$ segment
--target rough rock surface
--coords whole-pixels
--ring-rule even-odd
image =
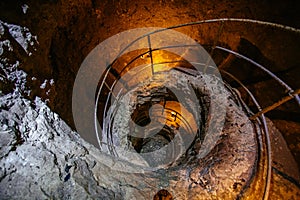
[[[239,175],[240,180],[234,179],[234,173],[242,173],[238,168],[242,165],[246,166],[251,158],[251,152],[255,153],[255,148],[242,150],[240,143],[247,142],[243,146],[247,146],[251,140],[247,135],[250,126],[242,117],[238,110],[231,108],[223,133],[227,136],[213,151],[207,158],[199,161],[194,160],[188,166],[152,173],[134,173],[137,169],[125,163],[117,162],[117,159],[102,153],[98,149],[82,140],[78,134],[70,129],[67,124],[54,113],[38,98],[33,102],[24,98],[18,92],[0,96],[0,199],[151,199],[159,189],[166,188],[173,194],[177,193],[180,199],[188,199],[205,197],[205,199],[224,198],[228,199],[230,195],[234,200],[239,189],[243,187],[245,181],[243,177],[248,177],[243,173]],[[278,198],[287,195],[292,199],[299,195],[299,189],[284,176],[279,175],[274,167],[272,179],[271,197]],[[126,169],[127,172],[114,170],[116,164],[118,168]],[[240,128],[238,133],[232,124],[239,126]],[[219,193],[221,188],[226,193]],[[249,156],[245,158],[245,151]],[[246,122],[241,128],[242,122]],[[242,138],[239,134],[245,134]],[[231,154],[235,156],[230,158]]]
[[[137,169],[125,163],[116,162],[115,158],[101,153],[98,149],[82,140],[77,133],[72,130],[38,98],[33,103],[15,93],[0,96],[1,153],[0,164],[1,168],[0,183],[0,196],[4,199],[43,199],[47,198],[54,199],[87,199],[91,198],[110,199],[147,199],[152,198],[160,187],[168,188],[174,194],[179,193],[183,199],[188,199],[192,194],[202,192],[208,199],[213,193],[225,195],[224,191],[233,193],[229,196],[233,197],[240,192],[224,187],[232,182],[235,173],[246,179],[252,173],[247,168],[254,160],[250,154],[256,155],[255,148],[249,150],[245,158],[242,152],[236,152],[239,148],[239,143],[247,142],[254,141],[248,137],[236,137],[230,128],[223,134],[229,134],[228,137],[241,138],[230,144],[232,151],[219,145],[215,152],[216,158],[223,155],[224,159],[216,160],[209,157],[200,161],[192,161],[195,165],[192,169],[184,166],[178,168],[148,173],[134,173]],[[222,190],[218,191],[212,188],[218,180],[223,182]],[[225,158],[235,153],[237,157],[231,161]],[[127,171],[115,171],[115,164]],[[225,165],[231,167],[224,171],[220,168]],[[201,173],[206,174],[204,179],[196,174]],[[232,176],[223,176],[232,170]],[[214,170],[215,176],[208,175]],[[247,131],[246,125],[241,131]],[[175,177],[179,182],[172,181]],[[244,165],[239,171],[240,164]],[[188,187],[192,187],[189,194]],[[228,123],[233,123],[231,118]],[[245,185],[242,181],[238,184]],[[232,163],[240,163],[238,166]],[[186,177],[187,173],[191,176]],[[207,166],[207,162],[211,164]]]
[[[117,199],[121,198],[121,192],[116,189],[113,191],[105,188],[99,184],[99,180],[94,179],[92,170],[97,160],[90,152],[97,153],[97,149],[92,147],[86,143],[74,132],[55,114],[42,102],[38,98],[34,103],[15,94],[10,94],[0,97],[1,110],[0,115],[1,152],[0,157],[0,195],[1,199],[86,199],[94,198],[109,199]],[[106,173],[104,169],[101,173]]]
[[[241,159],[248,160],[254,159],[250,155],[221,160],[214,155],[229,156],[233,146],[238,147],[237,142],[245,142],[244,138],[234,137],[240,134],[231,124],[235,124],[235,118],[228,118],[226,127],[228,133],[223,142],[214,149],[212,156],[188,166],[180,171],[159,171],[153,174],[131,173],[138,169],[124,163],[117,167],[126,169],[129,173],[111,170],[119,163],[113,158],[101,153],[98,149],[82,140],[58,115],[53,112],[38,98],[34,101],[27,100],[23,95],[32,93],[32,96],[42,96],[44,100],[49,99],[52,106],[71,125],[70,98],[72,83],[80,64],[85,56],[93,47],[106,38],[123,30],[147,25],[156,26],[166,26],[203,19],[233,16],[263,19],[299,27],[294,20],[298,14],[293,4],[277,3],[270,7],[265,1],[260,4],[243,4],[225,0],[217,5],[210,2],[200,4],[196,1],[139,1],[139,3],[129,1],[82,1],[55,0],[44,3],[31,1],[27,4],[18,3],[10,8],[5,5],[8,1],[4,0],[0,4],[5,6],[0,13],[6,22],[0,22],[0,129],[0,199],[151,199],[158,190],[165,187],[173,194],[180,190],[182,196],[175,196],[181,200],[187,197],[202,198],[226,198],[222,196],[215,196],[219,186],[234,198],[241,188],[247,185],[242,178],[233,181],[233,174],[230,167]],[[298,74],[299,68],[293,68],[299,61],[299,37],[294,35],[285,35],[280,33],[240,24],[236,26],[226,25],[220,41],[240,51],[278,71],[289,68],[289,74]],[[292,158],[283,153],[284,159],[273,159],[274,163],[270,199],[290,198],[295,200],[299,195],[299,186],[289,176],[277,170],[287,170],[286,161]],[[191,33],[202,43],[211,43],[219,26],[209,26],[197,31],[183,30]],[[270,84],[264,87],[255,84],[256,96],[261,96],[263,104],[268,105],[276,98],[271,95],[266,95],[265,91],[271,93]],[[282,76],[295,87],[299,86],[298,78],[283,72]],[[274,144],[279,147],[275,153],[289,150],[278,139]],[[251,45],[244,45],[244,50],[241,40],[243,36],[258,48],[250,51]],[[235,62],[229,62],[222,66],[239,66],[246,70],[250,66],[243,66]],[[259,59],[264,56],[277,64],[269,63]],[[247,78],[254,70],[240,75]],[[264,76],[255,81],[265,83]],[[39,36],[36,38],[25,26]],[[233,170],[239,174],[238,165]],[[299,172],[295,171],[294,177],[299,177]],[[220,186],[218,180],[225,180]],[[277,130],[271,134],[280,134]],[[279,128],[286,126],[284,122]],[[236,67],[231,70],[237,72]],[[240,113],[238,108],[235,113]],[[32,90],[28,90],[29,84]],[[180,182],[176,177],[184,181]],[[246,120],[249,127],[250,122]],[[250,151],[255,152],[254,148]]]

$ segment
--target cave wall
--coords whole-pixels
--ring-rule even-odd
[[[299,10],[296,1],[259,1],[255,2],[245,1],[152,1],[77,1],[53,0],[48,2],[40,1],[1,1],[1,10],[0,15],[1,19],[8,23],[13,23],[28,27],[33,34],[38,36],[36,49],[31,56],[26,55],[16,43],[14,47],[18,59],[21,63],[20,68],[28,73],[27,82],[32,91],[29,98],[33,99],[38,96],[47,101],[52,110],[56,112],[74,129],[71,110],[72,89],[77,71],[86,55],[98,44],[112,35],[131,28],[150,26],[167,27],[173,25],[210,18],[233,17],[250,18],[276,22],[292,26],[299,27],[297,22]],[[245,24],[237,24],[229,23],[223,26],[224,32],[218,39],[218,43],[247,55],[262,63],[273,71],[278,73],[282,78],[295,88],[299,88],[300,84],[297,77],[299,73],[299,63],[300,43],[298,35],[272,29],[267,29]],[[275,95],[272,91],[278,88],[271,80],[259,73],[258,74],[246,64],[242,64],[234,59],[224,65],[224,69],[229,70],[245,80],[258,97],[263,106],[267,106],[281,96]],[[296,106],[292,104],[280,108],[275,123],[283,133],[285,137],[289,137],[292,143],[287,143],[294,145],[294,157],[299,157],[297,146],[299,142],[299,137],[294,137],[288,134],[297,135],[299,132],[299,126],[295,119],[299,114]],[[221,25],[216,25],[203,25],[202,28],[188,27],[179,29],[182,33],[187,33],[202,44],[211,45],[216,37],[216,33]],[[93,168],[91,163],[87,164],[82,162],[74,173],[84,173],[89,170],[84,167]],[[59,177],[59,184],[67,177],[67,173],[60,174],[57,168],[51,168]],[[51,157],[49,164],[57,165],[52,157],[45,146],[45,156]],[[88,183],[83,182],[82,174],[77,176],[79,183],[89,188]],[[58,167],[63,171],[67,163],[62,158]],[[25,15],[22,10],[24,3],[30,5]],[[238,69],[242,68],[246,71],[240,73],[230,66],[234,64]],[[291,119],[287,124],[285,117],[286,113],[290,113]],[[35,142],[29,141],[28,146],[36,144]],[[67,129],[60,132],[68,132],[68,136],[71,131]],[[39,87],[48,80],[44,88]],[[111,191],[107,191],[107,195],[114,195]],[[41,195],[47,196],[55,195],[46,193]],[[101,192],[104,188],[99,188],[97,192]],[[69,194],[61,192],[62,196]],[[49,83],[53,78],[54,84]],[[7,140],[14,141],[14,137]],[[41,142],[39,147],[44,148]],[[56,149],[51,145],[51,150]],[[21,113],[19,117],[25,117]],[[276,192],[271,194],[276,196]],[[249,48],[253,49],[252,53]]]
[[[49,106],[57,112],[74,128],[71,112],[71,95],[73,82],[80,65],[87,54],[100,42],[117,33],[133,28],[154,26],[155,27],[165,27],[205,19],[231,17],[257,19],[280,23],[297,27],[297,1],[254,1],[184,1],[165,1],[161,0],[153,1],[140,1],[136,2],[130,1],[80,1],[53,0],[48,2],[40,1],[17,2],[13,1],[2,1],[1,4],[4,12],[1,12],[0,17],[9,22],[27,26],[38,38],[38,49],[31,58],[26,58],[26,63],[22,65],[25,71],[29,73],[28,81],[32,88],[31,97],[37,95],[49,100]],[[291,74],[298,73],[298,60],[300,47],[294,44],[300,42],[297,35],[285,35],[284,32],[268,30],[245,24],[234,24],[228,23],[223,28],[224,32],[219,38],[219,44],[227,45],[232,49],[238,49],[241,38],[245,38],[258,48],[264,57],[271,61],[270,67],[274,71],[281,71],[291,69],[284,75],[294,87],[300,87],[296,80]],[[219,23],[200,26],[202,28],[190,27],[182,28],[178,30],[191,36],[202,44],[212,44],[220,27]],[[51,80],[53,77],[55,84],[43,89],[39,87],[46,79]],[[259,100],[266,106],[273,101],[274,96],[267,94],[273,98]],[[22,11],[22,3],[27,3],[29,7],[25,15]],[[254,70],[249,70],[241,75],[249,75]],[[33,82],[30,77],[39,77]],[[246,49],[240,53],[249,53]]]
[[[134,28],[153,26],[158,27],[165,27],[204,19],[228,17],[249,18],[269,21],[297,27],[297,3],[293,1],[278,1],[274,2],[262,1],[253,2],[241,1],[154,1],[142,1],[136,2],[128,1],[54,1],[47,3],[30,3],[27,15],[21,15],[18,20],[28,27],[39,36],[39,51],[26,61],[24,68],[31,76],[40,77],[34,81],[28,80],[32,86],[32,97],[36,95],[49,100],[50,107],[61,115],[71,127],[75,128],[72,118],[71,107],[71,99],[73,83],[80,65],[87,54],[98,44],[109,37],[122,31]],[[217,45],[226,46],[243,54],[264,65],[294,88],[300,88],[300,83],[295,75],[300,73],[299,68],[300,44],[300,38],[297,34],[289,33],[284,30],[280,30],[254,25],[239,23],[226,23],[222,28],[222,34],[217,37],[217,33],[220,29],[220,24],[207,24],[196,27],[187,27],[176,29],[190,36],[203,45],[211,45],[218,39]],[[238,59],[230,60],[224,63],[224,69],[235,75],[241,80],[246,81],[247,85],[258,99],[262,107],[268,106],[286,95],[284,89],[268,76],[248,64],[242,63]],[[290,134],[280,122],[287,120],[293,122],[299,123],[299,110],[297,105],[294,101],[290,101],[269,114],[268,116],[277,120],[276,124],[283,133],[294,153],[295,157],[299,157],[299,151],[296,147],[299,137],[294,132]],[[44,80],[54,78],[55,84],[44,89],[38,87]],[[248,40],[248,45],[242,42]]]

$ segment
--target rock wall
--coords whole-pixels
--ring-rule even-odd
[[[164,27],[204,19],[226,17],[245,17],[277,22],[297,27],[298,5],[293,1],[285,2],[281,1],[269,3],[265,1],[256,3],[223,1],[214,2],[206,1],[83,1],[32,1],[24,2],[3,0],[0,4],[0,36],[0,92],[0,199],[152,199],[160,189],[165,188],[174,196],[180,191],[179,199],[188,199],[200,197],[214,198],[217,180],[222,180],[222,192],[218,193],[218,198],[236,198],[248,189],[259,196],[262,188],[249,189],[250,177],[251,168],[237,180],[228,181],[232,159],[217,160],[216,158],[229,155],[233,148],[222,143],[213,150],[213,156],[218,155],[213,161],[203,160],[180,169],[151,173],[131,173],[137,170],[132,166],[123,164],[117,167],[127,168],[130,173],[113,171],[117,162],[114,158],[101,153],[98,149],[81,139],[74,129],[71,110],[71,97],[73,84],[77,71],[86,55],[100,42],[113,35],[127,29],[148,26]],[[224,32],[218,40],[219,44],[248,55],[276,72],[295,88],[299,87],[298,77],[299,53],[299,35],[242,24],[230,24],[224,25]],[[286,197],[291,199],[299,197],[299,171],[280,133],[270,121],[273,149],[273,161],[272,185],[269,196],[275,199]],[[236,59],[232,59],[227,55],[215,54],[214,58],[221,58],[218,63],[225,69],[239,76],[255,93],[261,103],[266,106],[272,103],[285,92],[278,95],[273,92],[277,88],[272,81]],[[293,142],[287,144],[298,145],[297,137],[290,137],[289,133],[297,136],[299,125],[295,119],[299,114],[299,109],[292,104],[280,108],[274,115],[277,119],[274,124]],[[221,25],[217,24],[195,28],[191,27],[180,29],[182,33],[187,33],[203,45],[211,46]],[[223,131],[233,138],[241,131],[239,125],[233,128],[229,125],[237,118],[227,116],[227,129]],[[231,111],[239,116],[243,116],[238,123],[245,121],[250,124],[244,113],[235,105]],[[236,157],[248,162],[251,157],[251,150],[247,157],[238,157],[238,151]],[[299,148],[294,147],[294,155],[298,156]],[[287,124],[293,124],[294,130],[287,128]],[[286,118],[280,116],[290,116],[289,123]],[[218,170],[219,174],[214,174],[214,170]],[[237,71],[237,67],[244,70]],[[236,139],[234,144],[240,140]]]

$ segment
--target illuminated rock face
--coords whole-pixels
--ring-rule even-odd
[[[1,191],[0,196],[6,198],[63,198],[79,199],[86,198],[117,199],[123,198],[128,199],[147,199],[154,196],[162,185],[173,195],[178,195],[185,199],[191,199],[200,197],[211,198],[212,193],[222,198],[235,199],[241,190],[230,186],[237,184],[242,188],[249,184],[249,180],[254,172],[257,152],[257,145],[253,128],[250,121],[238,108],[234,102],[230,101],[231,108],[226,121],[225,127],[217,146],[204,158],[198,159],[196,155],[199,150],[196,146],[189,150],[188,157],[183,159],[173,167],[162,169],[158,171],[139,173],[130,173],[117,170],[113,167],[118,162],[115,158],[102,153],[98,149],[82,140],[77,133],[72,131],[68,126],[39,99],[32,102],[14,94],[9,94],[1,97],[1,159],[0,163],[3,168],[0,185]],[[129,171],[136,171],[122,162],[120,167],[125,168]],[[175,177],[176,181],[172,181]]]
[[[38,36],[38,50],[29,58],[19,58],[21,62],[25,59],[27,64],[22,66],[29,75],[29,83],[32,87],[32,96],[37,95],[50,100],[49,105],[55,112],[59,113],[70,126],[74,128],[71,110],[71,99],[73,83],[80,65],[87,54],[99,43],[113,35],[129,29],[143,27],[165,27],[205,19],[229,17],[250,18],[276,22],[293,26],[299,26],[295,21],[298,12],[293,3],[278,2],[271,5],[265,3],[251,4],[239,2],[223,1],[213,2],[183,1],[179,0],[169,1],[148,1],[142,0],[138,2],[124,1],[113,2],[107,1],[91,1],[79,0],[71,2],[64,1],[50,1],[46,3],[29,2],[26,14],[23,13],[21,3],[12,1],[3,1],[3,11],[0,16],[10,24],[17,24],[28,27],[33,34]],[[256,28],[247,24],[233,24],[229,23],[223,26],[223,32],[219,39],[219,44],[227,46],[234,50],[238,48],[242,37],[256,46],[263,55],[258,55],[257,49],[249,49],[248,45],[241,45],[240,50],[250,56],[271,66],[273,72],[281,71],[291,68],[290,74],[297,74],[299,69],[291,67],[299,65],[298,57],[299,45],[294,45],[299,42],[299,37],[282,33],[275,33],[269,30]],[[178,30],[199,41],[201,45],[212,45],[217,36],[220,24],[207,24],[199,28],[187,27]],[[240,74],[242,79],[257,80],[256,76],[248,77],[255,74],[251,67],[243,66],[244,73],[239,73],[235,68],[230,70]],[[277,96],[271,93],[260,99],[268,106]],[[46,90],[39,87],[46,80],[54,79],[55,85],[46,85]],[[269,63],[260,57],[265,57],[273,63]],[[296,80],[293,80],[295,87],[299,87]],[[293,79],[287,74],[283,74],[288,79]],[[235,67],[241,67],[241,63],[236,63]],[[33,76],[37,80],[30,80]],[[230,61],[226,66],[231,66]],[[50,89],[49,95],[45,94]],[[264,88],[264,93],[269,91]]]
[[[257,18],[292,25],[297,14],[292,4],[286,4],[275,9],[265,10],[263,5],[254,4],[246,5],[231,2],[203,3],[176,0],[171,2],[140,1],[136,3],[132,1],[107,2],[103,1],[51,1],[45,4],[29,3],[25,5],[9,6],[7,10],[17,10],[9,13],[4,9],[0,13],[4,20],[1,24],[1,47],[4,52],[1,56],[1,77],[0,88],[2,92],[0,99],[0,146],[0,197],[11,199],[30,199],[34,198],[77,199],[95,198],[102,199],[156,199],[173,196],[182,199],[235,199],[243,195],[255,199],[263,195],[265,171],[264,167],[265,157],[258,157],[259,142],[256,133],[256,129],[239,103],[229,97],[229,103],[224,128],[220,134],[221,138],[205,157],[197,156],[202,145],[209,145],[200,137],[188,150],[186,155],[179,158],[170,166],[163,166],[162,170],[139,173],[127,173],[121,170],[116,171],[114,167],[125,169],[129,172],[136,172],[136,168],[125,163],[119,163],[115,158],[99,152],[99,149],[81,139],[77,133],[73,131],[74,125],[72,120],[71,105],[72,86],[78,69],[85,56],[99,43],[112,35],[131,28],[150,26],[164,27],[204,19],[232,16]],[[300,48],[298,35],[242,24],[227,23],[222,29],[222,33],[219,37],[220,24],[208,24],[198,28],[186,27],[179,30],[207,46],[208,52],[214,42],[245,54],[270,68],[275,72],[284,71],[280,74],[295,88],[299,88],[298,73],[299,57]],[[270,199],[299,197],[299,188],[292,182],[299,179],[299,171],[280,133],[269,121],[273,141],[273,161],[272,186],[270,192]],[[212,56],[222,68],[238,76],[240,80],[245,80],[263,105],[268,106],[283,95],[272,92],[278,88],[274,83],[252,67],[229,55],[215,51]],[[123,142],[141,153],[150,153],[168,143],[176,134],[176,130],[172,130],[170,125],[158,135],[143,141],[133,138],[126,138]],[[299,110],[292,102],[273,113],[275,125],[287,135],[293,131],[285,128],[287,123],[299,130],[299,126],[294,119],[299,114]],[[132,121],[139,120],[139,112],[145,112],[146,117],[149,105],[135,113],[132,109]],[[170,100],[166,106],[176,110],[178,103]],[[123,124],[121,112],[113,126]],[[286,14],[287,19],[276,18],[275,12]],[[46,100],[50,108],[40,101],[36,96]],[[287,112],[290,119],[288,123],[280,115],[287,116]],[[143,104],[151,97],[144,95]],[[297,158],[299,150],[295,149],[294,154]],[[170,78],[174,84],[178,78]],[[11,3],[3,2],[4,8]],[[125,124],[116,134],[124,130]],[[150,159],[161,158],[161,154]],[[174,115],[170,113],[169,119],[173,119]],[[154,160],[146,160],[145,165]],[[153,109],[155,117],[158,110]],[[190,126],[194,120],[189,119]],[[156,57],[162,56],[158,53]]]

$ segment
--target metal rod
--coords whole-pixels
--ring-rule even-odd
[[[221,21],[221,23],[219,27],[218,32],[214,40],[212,48],[210,53],[211,57],[213,53],[217,43],[222,33],[224,25],[224,21]]]
[[[218,46],[216,46],[216,49],[219,49],[235,55],[236,56],[245,60],[256,66],[268,74],[273,78],[280,84],[288,90],[289,94],[291,94],[295,91],[293,89],[278,77],[269,70],[264,67],[258,63],[247,57],[234,51],[230,50],[229,49]],[[300,106],[300,97],[298,95],[294,95],[294,97],[299,106]]]
[[[160,32],[165,31],[169,29],[174,29],[187,26],[198,25],[207,23],[224,22],[228,22],[226,21],[233,22],[240,22],[257,24],[264,25],[272,27],[274,27],[290,31],[300,34],[300,29],[294,28],[289,26],[285,26],[285,25],[262,21],[250,19],[232,18],[222,18],[218,19],[214,19],[204,20],[194,22],[186,23],[178,25],[167,27],[169,28],[164,28],[147,33],[138,37],[130,43],[122,50],[120,51],[119,56],[117,56],[115,60],[111,63],[113,64],[116,61],[118,57],[122,55],[125,51],[127,49],[131,46],[136,42],[146,37],[147,36]]]
[[[174,29],[187,26],[198,25],[207,23],[224,22],[228,22],[226,21],[233,22],[238,22],[251,23],[269,26],[278,28],[294,32],[299,34],[300,33],[300,29],[295,28],[288,26],[283,25],[270,22],[261,21],[257,20],[250,19],[232,18],[221,18],[219,19],[215,19],[203,20],[194,22],[186,23],[178,25],[167,27],[169,28],[164,28],[147,33],[138,37],[127,45],[124,49],[120,51],[120,52],[113,62],[112,61],[111,65],[107,66],[108,71],[121,55],[131,46],[138,41],[153,34],[160,32],[165,31],[169,29]],[[101,91],[102,85],[101,85],[99,90]]]
[[[159,48],[152,49],[151,47],[151,52],[154,52],[155,51],[168,49],[182,47],[195,47],[200,45],[170,45],[172,46],[167,46]],[[149,53],[150,55],[150,50],[145,52],[141,54],[139,54],[139,55],[135,57],[126,64],[122,69],[119,74],[123,74],[121,73],[130,65],[135,61],[140,58],[140,57]],[[157,64],[152,64],[155,65]]]
[[[196,25],[206,23],[223,22],[228,22],[226,21],[233,22],[241,22],[258,24],[263,25],[274,27],[287,30],[298,33],[300,33],[300,29],[280,24],[269,22],[262,21],[250,19],[234,18],[220,18],[218,19],[214,19],[204,20],[193,22],[177,25],[169,27],[168,28],[168,29],[172,29],[187,26]]]
[[[218,31],[213,42],[213,44],[211,48],[210,55],[210,57],[209,55],[205,65],[204,72],[205,74],[206,72],[206,71],[210,62],[211,62],[213,53],[214,53],[215,48],[221,34],[223,29],[224,22],[222,20],[218,29]]]
[[[154,69],[153,62],[152,51],[151,42],[150,35],[147,36],[148,39],[149,53],[150,54],[151,66],[152,75],[154,75]]]
[[[267,156],[267,170],[266,181],[266,185],[264,189],[264,195],[263,199],[266,200],[268,200],[269,196],[270,187],[271,183],[272,163],[271,146],[271,142],[269,133],[266,121],[264,114],[261,114],[260,118],[261,118],[263,125],[263,126],[265,133],[266,144]],[[247,92],[254,103],[260,112],[262,110],[261,107],[254,96],[246,86],[234,76],[231,74],[223,70],[222,71],[222,72],[229,76],[239,84],[241,85],[243,89]]]
[[[257,117],[270,111],[278,107],[288,101],[292,99],[297,95],[300,94],[300,89],[297,89],[296,91],[292,93],[288,96],[283,97],[282,99],[277,102],[276,102],[273,104],[263,109],[254,115],[249,118],[252,120],[253,120],[257,118]]]
[[[187,26],[198,25],[208,23],[223,22],[223,23],[228,21],[233,22],[238,22],[251,23],[269,26],[278,28],[291,31],[299,34],[300,33],[300,29],[297,29],[292,27],[274,23],[270,22],[266,22],[257,20],[250,19],[232,18],[222,18],[218,19],[214,19],[204,20],[177,25],[168,27],[169,28],[164,28],[150,32],[140,36],[131,42],[122,50],[121,50],[119,54],[111,64],[112,65],[107,66],[108,71],[121,55],[131,46],[138,41],[146,37],[147,35],[148,39],[148,42],[151,50],[150,35],[170,29],[174,29]],[[295,96],[295,98],[299,105],[300,105],[300,100],[299,96]],[[153,65],[153,61],[152,52],[150,51],[152,63]],[[99,90],[100,92],[102,89],[103,83],[102,83]],[[105,79],[107,75],[107,73],[106,72]],[[294,91],[289,91],[292,92]]]

